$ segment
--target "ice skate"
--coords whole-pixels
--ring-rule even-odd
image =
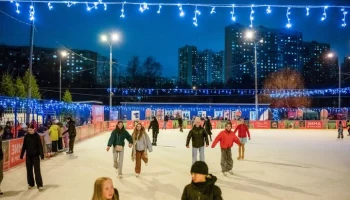
[[[241,157],[239,156],[238,155],[237,160],[241,160]]]
[[[232,175],[233,175],[233,171],[231,170],[229,170],[228,173]]]
[[[228,173],[227,172],[223,172],[224,177],[225,176],[228,176]]]
[[[33,189],[34,187],[35,186],[30,186],[29,184],[28,189]]]
[[[138,176],[141,174],[137,173],[135,175],[136,177],[140,177]]]
[[[3,195],[4,194],[0,189],[0,195]]]
[[[38,190],[41,191],[45,188],[42,187],[38,187]]]
[[[124,177],[122,175],[118,175],[118,178],[121,179]]]

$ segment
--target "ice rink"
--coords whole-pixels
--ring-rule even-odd
[[[215,149],[205,148],[205,157],[211,173],[218,177],[217,185],[221,188],[224,199],[255,200],[271,199],[302,200],[350,200],[350,137],[345,135],[343,140],[336,139],[337,135],[337,130],[251,130],[252,140],[246,145],[246,161],[237,161],[238,150],[236,144],[233,148],[234,166],[234,175],[226,177],[221,173],[220,160],[220,149],[219,144]],[[126,148],[123,171],[124,179],[118,179],[114,170],[111,152],[106,152],[106,145],[110,134],[106,133],[84,141],[76,145],[74,155],[62,154],[41,163],[42,174],[44,183],[44,191],[40,192],[36,189],[28,190],[26,180],[26,171],[24,165],[6,172],[1,188],[4,194],[0,199],[33,200],[87,200],[92,198],[94,179],[103,176],[112,177],[115,187],[120,191],[120,200],[171,200],[180,199],[184,186],[190,182],[191,150],[184,147],[188,130],[182,133],[177,130],[161,131],[158,138],[158,145],[149,156],[149,166],[142,165],[142,171],[140,177],[135,177],[134,172],[135,163],[131,161],[131,149]],[[214,138],[220,130],[213,130]]]

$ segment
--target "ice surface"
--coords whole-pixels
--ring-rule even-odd
[[[246,145],[246,161],[237,161],[237,146],[233,147],[234,167],[234,175],[225,178],[221,172],[220,161],[220,149],[218,145],[215,149],[205,148],[205,156],[211,173],[218,177],[217,185],[222,189],[224,199],[255,200],[269,199],[306,200],[350,200],[350,136],[345,136],[344,140],[337,139],[337,130],[251,130],[252,140]],[[136,178],[134,174],[135,163],[131,161],[131,149],[126,148],[123,171],[124,179],[118,179],[113,168],[112,153],[106,151],[106,144],[109,136],[109,132],[87,140],[76,145],[74,155],[67,155],[63,154],[42,162],[41,167],[45,190],[39,193],[37,189],[27,190],[26,173],[24,165],[6,172],[1,188],[5,193],[1,199],[36,200],[86,200],[91,199],[95,179],[102,176],[112,177],[115,186],[120,192],[121,200],[167,200],[180,199],[184,186],[190,182],[191,150],[184,147],[188,130],[182,133],[177,130],[160,131],[158,145],[149,156],[149,166],[142,165],[142,171],[140,177]],[[220,130],[213,130],[215,137]]]

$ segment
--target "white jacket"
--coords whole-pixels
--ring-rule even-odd
[[[37,133],[41,136],[45,136],[44,137],[45,144],[52,144],[52,143],[49,133],[51,131],[48,130],[43,133]]]

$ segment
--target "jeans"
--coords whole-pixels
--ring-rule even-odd
[[[204,146],[197,148],[192,148],[192,164],[196,162],[197,160],[197,153],[199,150],[200,157],[200,161],[205,161],[204,150]]]
[[[124,156],[124,148],[123,151],[119,152],[116,151],[114,147],[113,149],[113,153],[114,167],[116,169],[118,169],[118,175],[122,175],[123,160]]]

